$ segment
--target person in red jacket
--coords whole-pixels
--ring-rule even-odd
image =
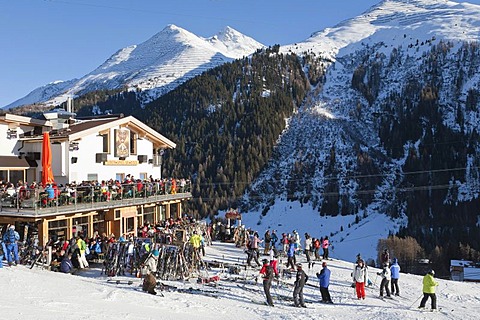
[[[270,292],[270,290],[274,272],[272,267],[267,259],[262,260],[263,264],[263,265],[259,273],[263,275],[263,284],[264,292],[266,296],[267,302],[268,305],[273,307],[274,306],[272,298]]]

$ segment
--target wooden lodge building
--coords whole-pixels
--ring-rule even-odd
[[[0,182],[3,188],[0,192],[0,228],[14,223],[23,240],[22,227],[27,224],[38,228],[38,239],[42,244],[54,234],[67,240],[81,231],[90,238],[95,232],[113,234],[117,237],[123,234],[134,233],[147,221],[153,222],[182,216],[182,204],[192,197],[188,185],[179,185],[174,177],[161,178],[162,153],[166,149],[176,148],[176,144],[132,116],[109,116],[84,119],[75,118],[75,113],[59,109],[44,113],[45,119],[40,120],[11,114],[0,114]],[[32,182],[41,183],[44,164],[42,160],[42,146],[45,132],[49,132],[51,151],[51,168],[57,190],[53,199],[44,188],[31,188]],[[116,187],[101,185],[101,181],[118,181]],[[121,185],[127,179],[133,181],[127,185]],[[69,191],[64,187],[69,185]]]

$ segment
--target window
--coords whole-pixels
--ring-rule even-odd
[[[123,173],[116,173],[115,178],[117,180],[122,183],[123,183],[125,176],[125,174]]]
[[[143,180],[147,180],[148,176],[147,177],[147,173],[143,172],[144,173],[139,173],[139,179],[143,181]]]
[[[110,153],[110,145],[109,141],[110,141],[109,137],[109,133],[107,132],[103,133],[100,134],[100,135],[102,138],[102,146],[103,144],[102,152],[105,153]]]
[[[98,174],[94,173],[91,173],[87,174],[87,180],[90,181],[97,181],[98,179]]]
[[[138,134],[133,132],[130,132],[130,154],[136,155],[137,153],[137,144]]]

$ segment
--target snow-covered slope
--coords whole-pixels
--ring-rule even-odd
[[[73,80],[49,85],[36,89],[25,97],[14,102],[5,108],[10,108],[21,105],[41,102],[47,105],[57,105],[65,101],[70,96],[74,96],[95,90],[125,88],[143,91],[144,102],[154,99],[167,92],[189,79],[207,70],[232,60],[246,56],[263,47],[263,45],[228,26],[212,38],[202,38],[186,30],[174,25],[169,25],[163,30],[146,41],[138,45],[133,45],[119,50],[96,69],[78,80]]]
[[[376,273],[378,269],[370,268],[370,279],[376,286],[367,289],[365,300],[357,300],[350,285],[353,262],[334,260],[328,262],[332,274],[329,289],[334,305],[319,304],[320,295],[315,274],[322,269],[319,262],[311,270],[304,265],[309,279],[304,289],[304,294],[308,308],[293,308],[291,302],[278,299],[278,297],[292,297],[292,285],[295,277],[283,280],[285,284],[272,286],[271,292],[274,300],[275,307],[264,306],[251,302],[264,300],[262,283],[220,280],[216,288],[199,285],[194,277],[191,281],[166,282],[180,288],[197,288],[215,292],[219,298],[210,297],[205,295],[174,292],[163,292],[164,296],[147,294],[139,291],[140,279],[125,277],[118,278],[133,281],[133,285],[109,283],[99,268],[84,271],[78,276],[67,275],[43,270],[39,268],[29,269],[22,266],[0,268],[2,319],[19,320],[27,319],[48,320],[59,318],[103,320],[126,319],[170,319],[174,320],[217,319],[227,320],[248,319],[282,319],[286,320],[325,319],[387,319],[391,320],[430,319],[457,319],[470,320],[477,319],[480,309],[478,298],[479,284],[440,280],[437,290],[438,306],[441,310],[434,313],[427,311],[418,311],[419,299],[422,294],[422,277],[408,274],[401,274],[399,285],[402,296],[393,301],[377,299],[379,292],[378,285],[380,281]],[[216,243],[211,247],[206,247],[207,259],[235,263],[239,261],[243,262],[245,255],[241,249],[235,247],[231,244]],[[218,273],[223,280],[233,276],[216,269],[208,271],[208,275],[212,276]],[[241,276],[258,274],[258,270],[241,270]],[[298,260],[304,263],[305,257],[301,255]],[[428,310],[431,302],[427,302]]]
[[[361,47],[375,45],[379,43],[385,43],[385,52],[389,52],[394,47],[402,46],[407,48],[411,43],[415,44],[417,39],[421,41],[431,40],[434,36],[437,40],[444,39],[449,39],[457,41],[478,41],[480,37],[480,6],[464,2],[460,3],[451,1],[437,0],[384,0],[361,15],[344,21],[331,28],[313,33],[306,41],[284,46],[280,49],[285,52],[291,51],[299,53],[313,51],[333,60],[356,51]]]
[[[403,94],[409,79],[413,79],[422,85],[434,81],[438,82],[440,107],[443,123],[453,130],[471,132],[477,130],[480,110],[465,111],[466,123],[462,129],[455,121],[458,110],[465,110],[466,93],[472,88],[480,88],[479,64],[476,58],[467,59],[461,68],[471,71],[465,77],[459,91],[453,83],[459,72],[458,60],[465,56],[463,41],[480,41],[480,6],[441,0],[385,0],[359,16],[342,22],[335,26],[315,33],[307,40],[279,48],[282,53],[294,52],[301,56],[314,55],[320,59],[325,71],[324,81],[314,87],[305,102],[288,122],[288,126],[279,140],[275,157],[252,186],[253,191],[246,196],[245,219],[250,225],[259,223],[262,228],[291,225],[294,229],[302,226],[323,236],[332,234],[340,257],[347,258],[342,254],[353,244],[348,238],[356,227],[351,224],[357,214],[361,225],[368,229],[361,237],[360,243],[370,254],[375,255],[376,241],[406,225],[405,204],[398,200],[398,187],[404,177],[403,168],[408,155],[409,144],[418,147],[418,140],[403,146],[405,155],[392,159],[383,148],[379,136],[379,115],[395,116],[389,108],[393,104],[389,97]],[[462,196],[453,201],[468,201],[479,197],[478,185],[466,179],[458,183]],[[370,82],[366,87],[375,90],[370,101],[352,84],[355,74],[366,69],[359,81]],[[444,54],[435,61],[443,67],[433,80],[429,77],[433,66],[428,62],[436,58],[427,55],[435,47]],[[320,209],[328,201],[336,203],[337,211],[322,210],[333,217],[318,218]],[[395,211],[396,220],[382,219],[377,215]],[[362,177],[379,178],[375,185],[359,185],[366,181]],[[360,163],[373,170],[360,173]],[[287,198],[294,198],[294,202],[285,202]],[[372,85],[374,77],[379,82]],[[460,105],[457,110],[451,105]]]

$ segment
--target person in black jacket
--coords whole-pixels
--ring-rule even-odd
[[[273,279],[274,271],[272,267],[267,259],[262,260],[263,264],[263,265],[259,273],[263,275],[263,286],[267,301],[268,305],[272,306],[273,307],[274,306],[272,298],[270,292],[271,284]]]
[[[270,249],[270,245],[272,238],[270,234],[270,230],[267,230],[264,235],[264,244],[265,242],[264,250],[264,255],[268,255],[268,253]]]
[[[305,308],[306,306],[304,302],[303,289],[305,284],[308,280],[308,277],[304,271],[303,272],[302,265],[299,263],[296,265],[297,269],[295,285],[293,293],[294,303],[295,307],[303,307]]]

